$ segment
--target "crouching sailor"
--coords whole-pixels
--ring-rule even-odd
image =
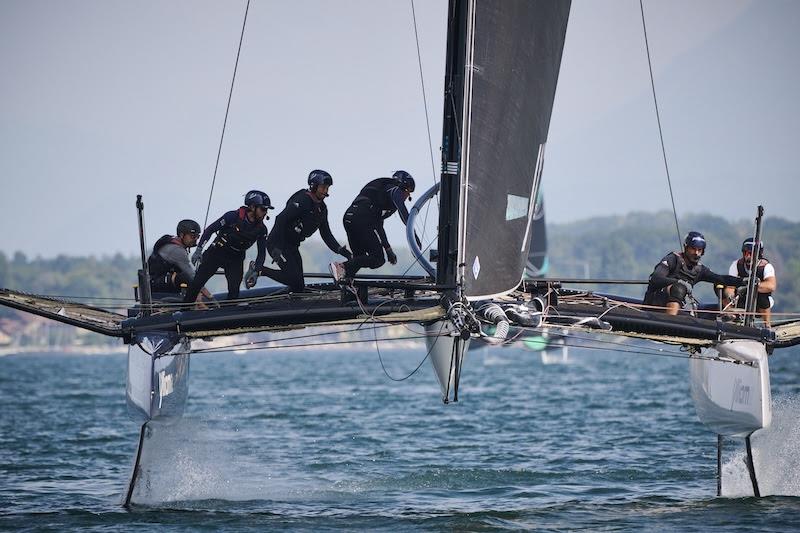
[[[343,222],[354,257],[343,263],[330,263],[330,270],[335,280],[354,277],[359,270],[364,267],[375,269],[383,265],[387,259],[393,265],[397,263],[397,257],[388,241],[383,225],[384,221],[397,211],[403,223],[407,224],[409,213],[404,203],[415,189],[414,178],[405,170],[398,170],[389,178],[379,178],[371,181],[365,185],[346,212],[343,218]]]
[[[739,286],[743,283],[738,277],[716,274],[700,262],[706,248],[706,240],[701,233],[692,230],[685,238],[683,252],[671,252],[658,263],[650,277],[643,304],[648,305],[666,307],[666,313],[670,315],[676,315],[681,307],[687,304],[687,297],[691,298],[694,285],[701,281],[709,282],[722,285]]]
[[[267,240],[267,250],[280,270],[252,265],[247,275],[246,284],[249,288],[254,286],[258,275],[264,275],[278,282],[288,286],[291,292],[301,292],[305,290],[303,265],[299,247],[302,242],[319,230],[321,237],[330,250],[349,259],[353,256],[346,247],[341,245],[333,235],[329,227],[327,207],[324,200],[329,196],[329,189],[333,183],[331,175],[323,170],[313,170],[308,177],[308,188],[299,190],[290,197],[285,207],[276,217],[275,224]]]
[[[268,209],[273,209],[268,194],[255,190],[248,192],[245,197],[244,205],[237,210],[227,212],[205,229],[192,258],[193,263],[200,263],[194,278],[187,292],[184,302],[193,302],[205,284],[216,272],[219,267],[223,268],[227,282],[229,300],[238,298],[244,271],[245,253],[253,244],[257,244],[258,252],[255,263],[259,268],[265,260],[267,228],[264,223]],[[217,236],[207,251],[203,252],[203,246],[215,232]]]
[[[758,257],[756,264],[756,273],[757,281],[756,290],[757,294],[756,311],[764,320],[766,327],[770,327],[771,319],[771,309],[774,304],[773,293],[777,287],[777,281],[774,267],[764,255],[763,242],[759,242]],[[737,297],[737,307],[744,308],[747,295],[747,282],[750,275],[750,267],[752,259],[754,246],[754,238],[748,238],[742,244],[742,257],[732,262],[729,269],[730,275],[742,278],[743,286],[737,288],[731,287],[726,287],[723,303],[727,305],[734,297],[735,293]]]
[[[195,276],[195,271],[189,260],[189,250],[196,245],[201,229],[198,223],[194,220],[184,219],[177,224],[176,236],[165,235],[158,239],[154,245],[152,254],[148,258],[148,266],[151,288],[154,293],[162,293],[177,294],[181,292],[181,287],[190,285]],[[213,299],[204,287],[201,293],[204,298]],[[198,296],[199,301],[202,296]]]

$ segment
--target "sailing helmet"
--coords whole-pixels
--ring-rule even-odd
[[[706,247],[706,241],[702,233],[695,231],[690,231],[686,236],[684,242],[685,247],[693,247],[704,251]]]
[[[185,219],[180,221],[177,225],[176,234],[178,236],[185,234],[189,234],[198,235],[201,233],[201,229],[200,225],[196,221],[189,219]]]
[[[275,209],[271,204],[269,196],[265,193],[261,191],[257,190],[250,190],[245,196],[244,205],[248,207],[261,207],[265,209]]]
[[[742,242],[742,252],[748,251],[752,251],[754,247],[754,238],[748,238]],[[763,253],[763,241],[759,241],[759,258]]]
[[[413,177],[406,171],[402,170],[398,170],[393,173],[392,177],[400,188],[408,192],[413,192],[415,189],[415,182]]]
[[[331,175],[326,171],[317,169],[310,172],[308,178],[308,182],[309,188],[314,189],[320,185],[326,185],[331,186],[333,182]]]

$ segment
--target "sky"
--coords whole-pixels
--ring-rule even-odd
[[[148,244],[173,229],[180,218],[204,222],[246,1],[6,0],[0,3],[0,221],[0,251],[32,256],[130,254],[138,252],[135,196],[144,195]],[[341,215],[365,182],[403,168],[417,177],[418,193],[432,185],[440,154],[447,0],[418,0],[414,3],[425,92],[423,96],[410,0],[252,0],[210,210],[210,220],[239,205],[248,189],[263,189],[280,208],[314,168],[327,169],[335,179],[328,202],[333,232],[344,242]],[[730,219],[752,218],[760,202],[769,216],[800,220],[795,204],[800,197],[799,94],[800,2],[789,0],[645,0],[644,8],[668,164],[679,215],[708,212]],[[549,222],[568,222],[593,216],[671,209],[649,78],[638,0],[573,0],[542,177]],[[404,243],[403,226],[396,217],[386,223],[390,241]],[[428,236],[435,232],[435,213],[428,219]]]

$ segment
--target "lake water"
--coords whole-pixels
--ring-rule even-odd
[[[687,359],[572,347],[566,363],[544,364],[539,353],[517,348],[480,349],[467,354],[458,404],[443,405],[429,362],[407,381],[393,382],[385,376],[374,348],[354,349],[199,354],[192,357],[190,399],[184,419],[173,426],[155,425],[148,441],[148,482],[141,492],[142,503],[127,511],[120,504],[136,445],[138,426],[127,417],[124,397],[126,358],[122,355],[25,354],[0,358],[0,530],[150,531],[155,527],[176,531],[292,529],[449,530],[662,530],[787,531],[800,523],[800,350],[781,351],[770,359],[775,406],[773,426],[752,436],[763,499],[752,498],[740,441],[726,440],[723,497],[716,497],[716,438],[697,421],[689,394]],[[388,372],[399,377],[413,370],[425,354],[423,347],[394,349],[388,343],[380,350]]]

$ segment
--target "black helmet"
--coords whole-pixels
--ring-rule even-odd
[[[195,221],[190,219],[184,219],[179,222],[177,226],[176,233],[177,236],[180,236],[184,234],[188,234],[199,235],[201,232],[201,228],[199,224]]]
[[[261,191],[255,190],[250,190],[245,196],[244,205],[248,207],[262,207],[265,209],[275,209],[271,204],[269,196],[265,193]]]
[[[326,185],[331,186],[333,182],[331,175],[326,171],[317,169],[310,172],[308,178],[308,183],[309,187],[313,189],[320,185]]]
[[[692,231],[687,234],[683,244],[687,247],[693,247],[701,250],[705,250],[706,246],[706,241],[702,233],[696,231]]]
[[[754,246],[754,238],[749,238],[745,240],[743,240],[741,252],[749,251],[753,252],[752,251]],[[763,241],[759,241],[759,256],[763,255]]]
[[[403,170],[398,170],[393,173],[392,177],[397,183],[398,187],[406,191],[411,192],[415,191],[415,182],[413,177],[407,172]]]

